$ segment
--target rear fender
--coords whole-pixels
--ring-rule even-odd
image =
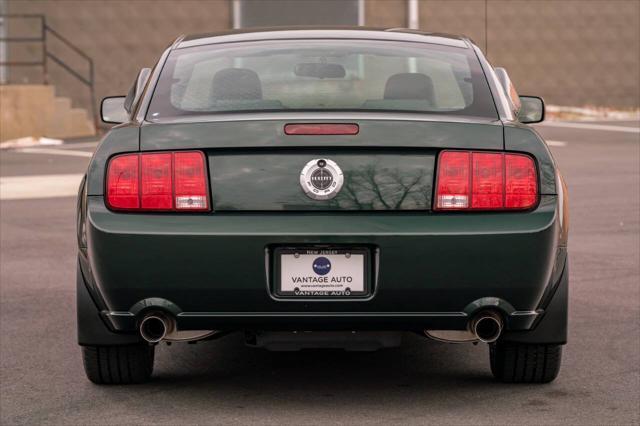
[[[137,334],[116,333],[110,330],[100,313],[99,309],[90,294],[81,271],[80,263],[78,261],[77,268],[77,332],[79,345],[86,346],[99,346],[126,345],[139,343],[143,342]]]
[[[101,195],[104,193],[106,169],[109,159],[116,154],[124,152],[135,152],[139,150],[139,126],[135,123],[127,123],[115,127],[110,130],[99,144],[88,167],[86,182],[86,194],[90,196],[93,195]]]
[[[504,147],[506,151],[521,152],[525,152],[531,154],[535,159],[539,170],[540,182],[540,195],[555,195],[559,193],[556,184],[557,167],[553,158],[545,142],[532,127],[516,122],[508,122],[504,124]]]
[[[544,314],[539,317],[532,330],[528,331],[511,331],[504,334],[501,340],[508,342],[532,344],[566,344],[568,331],[568,310],[569,288],[569,274],[568,261],[565,259],[564,269],[550,301],[544,310]]]

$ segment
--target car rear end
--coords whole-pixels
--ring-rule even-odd
[[[250,344],[275,349],[337,346],[355,350],[398,345],[401,332],[412,331],[444,341],[484,341],[499,344],[558,345],[566,341],[566,319],[545,327],[565,275],[566,242],[562,188],[546,144],[529,128],[501,117],[499,93],[487,63],[467,40],[411,35],[407,41],[373,32],[347,32],[341,40],[318,31],[247,40],[203,39],[184,40],[166,52],[151,77],[130,122],[112,129],[94,156],[81,195],[79,213],[79,292],[80,344],[88,348],[134,346],[147,342],[211,339],[230,331],[245,330]]]

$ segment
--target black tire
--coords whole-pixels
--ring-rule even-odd
[[[499,342],[490,346],[490,354],[491,370],[495,378],[500,381],[510,383],[549,383],[556,378],[560,370],[562,349],[562,345],[527,344],[519,343]]]
[[[154,356],[154,346],[138,344],[137,345],[117,346],[82,346],[82,353],[85,372],[89,380],[97,384],[124,384],[143,383],[149,380],[153,370]]]

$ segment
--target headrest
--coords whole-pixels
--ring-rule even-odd
[[[260,80],[256,72],[250,69],[236,68],[227,68],[219,71],[214,75],[212,84],[211,95],[214,100],[262,100],[262,88]]]
[[[385,86],[384,99],[425,100],[433,101],[434,97],[434,89],[432,79],[424,74],[418,73],[398,73],[389,77]]]

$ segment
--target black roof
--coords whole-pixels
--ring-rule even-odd
[[[276,27],[250,28],[209,33],[188,35],[178,38],[174,44],[174,48],[230,42],[268,40],[305,38],[352,39],[368,39],[415,42],[432,43],[464,48],[469,47],[469,40],[465,37],[456,35],[437,33],[433,33],[403,28],[381,28],[338,26],[334,27],[322,26],[290,26],[288,27]]]

